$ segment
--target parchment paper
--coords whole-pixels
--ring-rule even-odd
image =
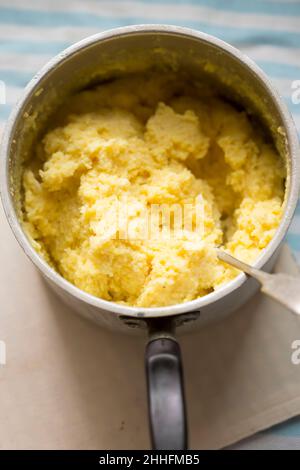
[[[144,338],[137,338],[106,331],[80,318],[61,303],[48,288],[31,263],[22,252],[9,229],[1,208],[0,227],[0,297],[1,301],[0,322],[0,340],[6,343],[6,365],[0,365],[0,449],[147,449],[150,445],[148,431],[144,369]],[[262,429],[300,413],[300,367],[291,363],[291,343],[300,337],[300,320],[259,293],[248,305],[225,320],[180,339],[184,362],[189,421],[190,447],[194,449],[216,449],[233,443]],[[286,247],[277,266],[278,271],[296,272],[297,268]]]

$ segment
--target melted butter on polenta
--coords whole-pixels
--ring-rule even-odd
[[[81,289],[104,299],[141,307],[165,306],[188,301],[207,294],[235,277],[236,270],[218,261],[213,246],[220,245],[238,258],[247,262],[253,261],[271,240],[281,219],[284,188],[285,168],[275,149],[249,120],[246,113],[238,110],[197,84],[188,84],[172,74],[153,74],[119,79],[74,96],[63,110],[65,117],[54,130],[50,130],[37,145],[35,155],[24,171],[24,224],[35,249],[67,279]],[[120,239],[110,227],[111,209],[116,199],[127,202],[130,212],[130,216],[137,228],[144,225],[143,217],[153,204],[178,204],[183,207],[192,207],[192,202],[200,195],[204,204],[204,230],[200,239],[193,225],[177,238],[175,225],[170,240],[151,238]]]

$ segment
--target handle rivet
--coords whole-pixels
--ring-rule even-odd
[[[193,311],[195,312],[190,312],[186,314],[179,315],[179,316],[175,318],[175,323],[176,327],[184,326],[185,325],[191,322],[196,320],[200,315],[200,311]]]
[[[147,326],[145,320],[143,320],[133,317],[124,316],[120,316],[119,319],[128,327],[132,329],[135,329],[140,328],[145,329]]]

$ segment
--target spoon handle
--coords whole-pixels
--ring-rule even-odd
[[[261,291],[270,297],[279,302],[294,313],[300,315],[300,276],[294,276],[282,273],[270,274],[258,269],[252,267],[229,254],[217,248],[217,254],[219,259],[233,266],[249,275],[259,281],[261,285]]]

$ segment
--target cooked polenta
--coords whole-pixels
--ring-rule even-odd
[[[273,146],[245,113],[220,98],[206,86],[185,81],[174,74],[154,74],[121,78],[80,93],[63,106],[55,124],[36,146],[35,154],[24,170],[23,180],[24,198],[24,226],[35,248],[64,277],[79,288],[102,299],[139,307],[165,306],[188,301],[207,294],[235,277],[238,271],[218,261],[214,248],[219,245],[238,258],[247,262],[253,261],[271,240],[281,219],[284,193],[285,167]]]

